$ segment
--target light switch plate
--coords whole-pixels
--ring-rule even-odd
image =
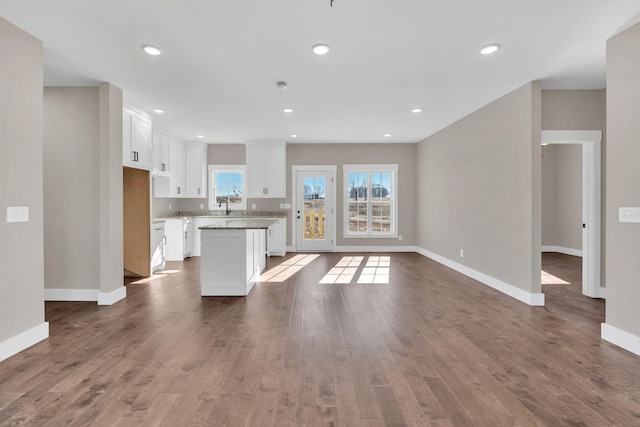
[[[284,208],[285,209],[291,209],[292,206],[291,203],[285,203],[283,204]]]
[[[640,223],[640,207],[619,207],[619,222],[634,223]]]
[[[29,222],[29,207],[7,207],[6,218],[6,223],[23,222]]]

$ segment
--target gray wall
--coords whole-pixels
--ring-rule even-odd
[[[581,145],[560,144],[556,145],[551,144],[542,148],[542,245],[582,250],[582,150]]]
[[[417,246],[532,293],[540,292],[540,146],[540,83],[529,83],[493,102],[419,143],[417,151],[417,191],[419,195],[417,209]],[[464,249],[464,259],[459,256],[459,249]]]
[[[0,147],[0,268],[2,275],[0,290],[0,343],[42,324],[44,320],[43,200],[43,165],[42,124],[43,104],[42,96],[43,78],[42,43],[0,17],[0,56],[2,63],[0,67]],[[6,210],[8,206],[29,206],[29,223],[6,223]]]
[[[415,160],[416,144],[287,144],[287,197],[282,199],[248,199],[248,208],[256,203],[256,210],[280,211],[280,203],[291,203],[291,166],[296,165],[337,165],[336,223],[337,246],[415,246],[415,216],[416,202],[415,183],[416,165]],[[403,235],[403,242],[396,239],[376,239],[372,238],[362,239],[343,238],[342,169],[343,164],[399,164],[398,187],[399,207],[399,234]],[[229,144],[225,145],[213,144],[208,147],[208,164],[245,164],[245,146],[241,144]],[[199,210],[199,203],[207,203],[206,199],[181,199],[180,210]],[[288,231],[287,244],[291,246],[291,215],[288,211]]]
[[[44,88],[44,202],[45,288],[99,289],[99,244],[100,233],[99,220],[99,171],[96,167],[99,163],[99,87],[78,88]]]
[[[101,292],[106,294],[123,287],[123,170],[122,166],[123,106],[123,99],[122,90],[108,83],[100,83],[99,88],[100,100],[99,107],[100,121],[99,136],[100,140],[99,161],[97,168],[99,172],[99,193],[100,255],[100,274],[99,279]]]
[[[416,174],[416,144],[289,144],[287,150],[287,201],[291,201],[291,166],[296,165],[337,165],[336,205],[337,209],[336,222],[337,246],[414,246],[416,230],[416,188],[415,184]],[[402,241],[393,238],[379,239],[374,238],[358,239],[343,237],[343,164],[398,164],[398,234],[404,235]],[[291,232],[288,236],[288,244],[291,244]]]
[[[607,289],[606,323],[636,336],[640,338],[640,287],[638,283],[640,279],[640,224],[618,223],[618,208],[629,206],[640,207],[640,141],[640,56],[637,51],[640,44],[640,24],[638,24],[607,41],[607,172],[606,199],[607,217],[606,221],[607,233],[606,279]]]

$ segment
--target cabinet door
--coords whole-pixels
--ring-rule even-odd
[[[170,186],[169,197],[184,197],[185,173],[185,148],[183,144],[174,140],[169,140],[169,168]]]
[[[123,165],[131,166],[133,162],[133,154],[131,146],[131,114],[125,110],[123,113],[123,147],[122,151],[123,157]]]
[[[286,253],[286,218],[280,218],[277,223],[271,226],[268,230],[268,251],[269,255],[276,256],[284,256]]]
[[[246,157],[247,177],[246,181],[247,185],[247,198],[261,198],[266,197],[267,182],[266,181],[266,164],[265,160],[266,150],[264,146],[246,145]]]
[[[169,138],[157,132],[153,132],[152,153],[152,170],[155,175],[168,175],[169,173],[168,167],[169,147]]]
[[[147,119],[136,114],[131,114],[131,145],[133,153],[133,161],[136,168],[150,170],[151,168],[151,155],[152,127],[151,122]]]
[[[266,180],[267,184],[266,197],[281,198],[286,197],[286,148],[284,144],[280,145],[267,146],[265,155],[266,165]]]
[[[193,198],[206,198],[206,150],[207,150],[206,146],[200,145],[186,145],[186,196]]]
[[[170,218],[165,221],[165,229],[166,241],[165,252],[167,261],[183,261],[184,257],[184,233],[183,218]]]

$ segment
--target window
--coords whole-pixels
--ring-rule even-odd
[[[397,179],[398,165],[344,165],[343,169],[344,177],[344,237],[397,237]]]
[[[226,210],[226,205],[225,200],[228,201],[229,209],[247,210],[246,198],[244,194],[245,188],[245,165],[208,165],[209,177],[209,210]]]

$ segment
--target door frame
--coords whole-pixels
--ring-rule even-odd
[[[601,153],[602,131],[572,131],[542,130],[541,141],[545,144],[580,144],[582,148],[582,206],[583,230],[582,294],[594,298],[604,298],[606,288],[602,287],[601,280]]]
[[[292,199],[291,215],[292,221],[291,232],[292,240],[292,247],[294,252],[297,251],[297,245],[298,221],[294,221],[296,218],[297,200],[298,196],[297,179],[297,172],[313,172],[311,171],[327,172],[331,173],[333,177],[332,187],[334,200],[332,212],[330,213],[333,226],[332,229],[331,238],[332,242],[330,251],[335,251],[337,242],[336,239],[336,228],[337,230],[336,214],[338,210],[337,203],[338,199],[336,191],[337,191],[337,165],[293,165],[291,177]]]

